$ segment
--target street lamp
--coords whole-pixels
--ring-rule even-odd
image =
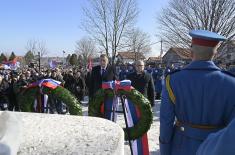
[[[65,56],[64,58],[65,51],[63,49],[63,67],[65,63],[64,64],[65,60]]]
[[[40,58],[40,52],[38,52],[39,62],[39,73],[40,71],[41,67],[40,69],[41,63],[41,59],[40,61],[41,56]]]

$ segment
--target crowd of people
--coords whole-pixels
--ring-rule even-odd
[[[8,110],[12,110],[19,111],[19,106],[17,102],[17,95],[25,89],[26,89],[28,85],[34,82],[38,81],[42,79],[53,79],[61,82],[61,85],[68,89],[79,101],[84,100],[84,96],[92,96],[93,94],[92,89],[89,90],[89,86],[92,87],[90,78],[92,72],[86,69],[76,67],[72,68],[65,68],[59,67],[54,69],[46,68],[41,68],[39,72],[39,68],[26,67],[26,68],[15,70],[0,70],[0,93],[1,91],[0,103],[4,103],[8,103]],[[152,77],[154,84],[154,88],[157,100],[158,98],[159,100],[162,86],[162,81],[164,74],[171,71],[174,67],[163,68],[159,66],[154,67],[152,66],[148,66],[144,68],[144,72],[148,73]],[[121,65],[112,70],[115,77],[109,80],[124,80],[128,78],[132,74],[136,71],[135,65]],[[1,106],[4,106],[4,104],[1,104]],[[95,80],[98,76],[96,75]],[[2,110],[4,107],[1,107]],[[97,89],[100,87],[99,85]]]
[[[0,103],[8,103],[8,110],[13,110],[18,111],[19,107],[17,101],[17,94],[20,94],[29,84],[37,81],[43,79],[53,79],[61,82],[63,86],[67,89],[80,101],[84,100],[84,96],[93,96],[92,88],[90,90],[88,86],[92,87],[92,82],[97,80],[102,81],[98,77],[96,74],[93,81],[90,80],[92,71],[85,69],[77,67],[71,68],[65,68],[59,67],[54,69],[46,68],[46,67],[41,69],[28,67],[26,68],[16,70],[18,71],[12,70],[0,70]],[[153,82],[155,99],[160,99],[161,95],[163,80],[166,75],[172,71],[181,69],[184,66],[176,67],[173,65],[165,67],[158,65],[153,66],[147,65],[149,66],[144,67],[143,71],[151,76]],[[129,65],[124,65],[116,66],[116,68],[112,70],[114,73],[113,77],[109,80],[120,80],[130,79],[132,74],[136,72],[136,68],[135,64]],[[1,104],[1,109],[4,109],[5,104]],[[99,89],[100,85],[96,88]],[[104,81],[108,81],[108,79],[104,80]]]
[[[62,87],[63,86],[76,96],[78,100],[83,100],[83,98],[86,92],[86,86],[87,72],[80,69],[75,68],[71,69],[61,69],[57,68],[53,69],[48,69],[44,68],[40,70],[40,71],[34,68],[26,68],[15,71],[13,70],[0,70],[0,93],[1,91],[0,102],[3,103],[8,103],[8,110],[11,110],[20,111],[17,99],[20,93],[29,86],[30,83],[36,82],[42,79],[53,79],[61,82]],[[1,109],[4,109],[5,104],[1,104]]]
[[[19,107],[17,101],[17,94],[20,94],[29,84],[37,81],[43,79],[53,79],[61,82],[63,86],[67,89],[79,100],[84,100],[84,96],[93,96],[91,88],[89,92],[89,86],[93,82],[90,80],[92,72],[86,69],[76,67],[72,68],[64,68],[60,67],[54,69],[46,68],[42,68],[39,72],[38,68],[30,68],[18,69],[17,71],[13,70],[0,70],[0,103],[9,103],[8,110],[14,110],[18,111]],[[144,72],[150,74],[153,80],[155,99],[160,99],[161,95],[163,79],[169,73],[175,70],[178,70],[184,66],[179,67],[175,67],[174,65],[163,67],[160,65],[153,66],[147,65],[149,66],[144,67]],[[130,65],[126,65],[116,66],[115,72],[114,74],[115,78],[111,78],[110,80],[121,80],[130,79],[129,76],[136,72],[136,67],[134,64]],[[95,78],[97,80],[97,74]],[[4,106],[4,104],[1,104],[1,106]],[[4,107],[1,107],[2,110]]]

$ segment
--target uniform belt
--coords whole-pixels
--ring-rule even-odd
[[[207,125],[203,125],[193,124],[187,123],[183,123],[177,120],[175,124],[177,127],[186,126],[188,126],[192,128],[201,129],[205,130],[220,129],[224,127],[225,126],[221,126]]]
[[[202,141],[211,133],[219,131],[222,128],[218,126],[204,125],[198,125],[186,123],[181,123],[180,121],[176,121],[175,125],[177,132],[178,133],[185,136],[193,139]]]

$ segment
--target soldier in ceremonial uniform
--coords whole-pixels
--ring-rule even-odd
[[[152,74],[154,82],[156,95],[156,99],[160,99],[161,95],[162,87],[162,82],[163,70],[159,67],[157,68],[156,68],[154,72]]]
[[[122,81],[120,80],[125,80],[128,74],[128,71],[124,65],[123,67],[122,65],[121,70],[119,74],[119,80]]]
[[[202,142],[206,139],[209,134],[216,132],[226,126],[235,117],[235,97],[234,93],[235,87],[235,78],[228,73],[221,70],[214,64],[212,60],[217,51],[218,43],[225,40],[224,37],[216,33],[204,30],[194,30],[189,33],[192,38],[191,56],[193,61],[187,66],[179,71],[175,71],[167,75],[165,81],[162,92],[162,99],[160,111],[160,135],[159,139],[160,143],[160,149],[161,155],[194,155]]]
[[[201,144],[197,152],[197,155],[235,155],[235,146],[234,148],[235,140],[235,118],[227,127],[220,131],[209,135],[207,139]]]
[[[149,64],[146,68],[146,72],[150,74],[152,74],[153,70],[151,66]]]

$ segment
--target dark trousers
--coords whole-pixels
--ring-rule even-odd
[[[20,111],[19,105],[17,101],[16,95],[12,94],[13,95],[9,95],[8,98],[8,104],[9,102],[8,109],[10,111],[14,111],[12,110],[16,111]]]

